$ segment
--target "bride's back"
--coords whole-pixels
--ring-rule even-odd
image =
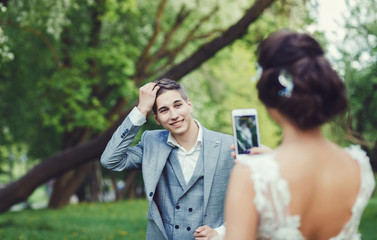
[[[290,210],[290,214],[300,216],[301,220],[300,230],[306,239],[328,239],[337,235],[342,229],[351,216],[351,210],[355,202],[359,192],[360,186],[360,168],[356,160],[352,159],[350,155],[343,150],[336,146],[327,142],[317,144],[313,143],[303,144],[284,147],[284,144],[277,152],[276,159],[280,165],[281,177],[287,181],[291,195]]]

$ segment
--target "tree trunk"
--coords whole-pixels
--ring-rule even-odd
[[[98,202],[101,200],[102,190],[102,184],[101,186],[102,180],[102,176],[100,162],[98,161],[94,161],[96,162],[92,162],[91,165],[89,181],[88,180],[90,187],[90,202]]]
[[[58,208],[64,206],[68,204],[71,197],[76,191],[86,177],[89,169],[90,169],[91,164],[90,162],[84,164],[77,168],[69,171],[55,181],[54,186],[54,190],[51,196],[48,206],[50,208]]]
[[[76,192],[81,191],[81,195],[79,200],[88,199],[86,196],[87,192],[85,190],[86,184],[85,179],[88,174],[89,166],[86,167],[70,171],[56,180],[56,183],[53,189],[53,193],[49,201],[49,207],[56,208],[68,204],[70,197]],[[90,35],[89,48],[98,48],[99,34],[102,28],[102,24],[100,16],[104,13],[104,0],[96,0],[96,3],[92,10],[91,19],[93,23]],[[64,140],[64,149],[77,145],[83,141],[89,133],[89,130],[84,128],[76,128],[72,133],[66,133]],[[92,78],[98,77],[97,61],[93,58],[88,59],[90,74]],[[69,48],[71,44],[68,32],[67,33],[63,35],[65,47]],[[71,57],[67,55],[64,58],[65,67],[71,67]],[[94,181],[99,181],[93,178],[98,175],[92,175],[91,179]],[[63,51],[64,53],[68,53],[68,51]],[[92,199],[92,195],[88,198]],[[94,198],[100,197],[98,195]],[[89,187],[92,190],[92,186]]]
[[[68,171],[91,161],[98,159],[101,155],[106,145],[116,128],[123,120],[126,114],[122,114],[116,124],[101,135],[87,142],[63,151],[46,159],[34,167],[23,177],[0,190],[0,213],[8,210],[13,205],[20,202],[25,201],[36,188],[50,179],[58,177]],[[198,50],[179,64],[174,66],[168,71],[157,79],[167,77],[178,80],[198,67],[213,56],[217,52],[229,44],[240,38],[247,32],[248,26],[256,20],[275,0],[257,0],[254,4],[237,23],[232,26],[221,35],[208,43],[198,48]]]
[[[108,173],[110,174],[110,176],[112,187],[114,191],[115,195],[115,200],[117,201],[121,200],[121,197],[119,189],[118,190],[115,174],[112,172]]]
[[[123,190],[119,193],[121,197],[122,198],[136,199],[136,187],[137,175],[138,171],[136,170],[134,170],[130,172],[125,180],[125,186]]]

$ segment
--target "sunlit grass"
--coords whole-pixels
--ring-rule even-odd
[[[26,210],[18,212],[8,212],[0,215],[0,240],[69,240],[73,239],[82,240],[101,240],[124,239],[145,239],[145,235],[147,222],[146,217],[147,207],[147,201],[143,200],[136,200],[134,201],[127,201],[115,203],[87,204],[71,205],[61,209],[53,210],[44,209],[40,210]]]

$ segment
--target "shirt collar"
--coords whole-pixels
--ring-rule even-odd
[[[196,146],[201,146],[203,137],[203,130],[201,124],[195,118],[194,121],[197,125],[199,129],[199,130],[195,146],[190,150],[190,152],[196,149],[198,147]],[[172,146],[173,147],[177,147],[184,150],[184,149],[176,140],[173,135],[169,132],[168,138],[167,141],[168,145]]]

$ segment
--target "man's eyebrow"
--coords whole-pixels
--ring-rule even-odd
[[[165,108],[168,108],[165,106],[161,106],[163,107],[158,108],[158,111],[160,111]]]
[[[174,104],[183,102],[183,100],[179,99],[176,100],[172,103]],[[167,106],[163,106],[159,108],[158,107],[158,111],[159,111],[165,108],[169,108]]]
[[[184,102],[180,99],[176,100],[174,102],[175,105],[175,103]]]

